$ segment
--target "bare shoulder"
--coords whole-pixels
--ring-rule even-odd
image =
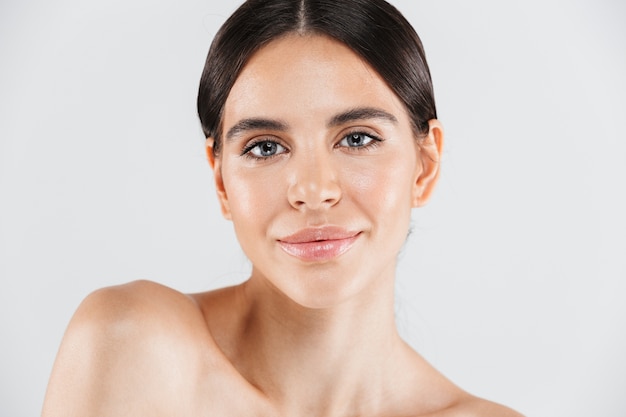
[[[457,402],[452,406],[440,412],[433,414],[427,417],[523,417],[523,415],[503,405],[472,396],[467,396]]]
[[[212,351],[211,339],[202,314],[193,298],[153,282],[139,281],[128,284],[98,290],[88,296],[80,305],[67,328],[54,366],[44,404],[43,416],[114,415],[130,415],[193,414],[193,410],[169,409],[174,402],[169,400],[198,385],[202,372],[206,372],[207,353]]]
[[[67,333],[86,339],[82,342],[96,342],[102,339],[119,342],[130,341],[138,343],[147,342],[154,338],[161,338],[171,339],[172,344],[188,346],[191,338],[198,342],[205,339],[208,335],[201,312],[193,298],[165,286],[149,281],[135,281],[127,284],[97,290],[85,298],[77,310],[68,327]]]
[[[77,317],[82,317],[84,311],[88,317],[94,314],[99,317],[103,315],[116,320],[122,319],[151,318],[150,324],[166,324],[170,321],[187,321],[189,325],[199,324],[192,319],[202,319],[197,305],[192,297],[160,284],[149,281],[141,280],[117,286],[100,289],[89,295],[83,302],[77,312]]]
[[[414,388],[409,399],[415,402],[407,401],[412,407],[402,414],[418,415],[422,417],[523,417],[520,413],[500,404],[477,397],[462,389],[442,374],[408,345],[406,345],[409,356],[416,371],[405,375],[416,375],[405,384]]]

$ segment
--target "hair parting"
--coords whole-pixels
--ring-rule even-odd
[[[351,48],[381,76],[405,105],[416,137],[421,137],[428,133],[429,127],[428,121],[437,117],[432,81],[422,44],[415,30],[396,8],[383,0],[248,0],[239,7],[224,24],[216,35],[210,48],[200,82],[197,104],[199,116],[204,134],[214,139],[213,153],[218,154],[221,149],[223,109],[229,93],[242,69],[253,54],[271,41],[290,34],[329,36]]]

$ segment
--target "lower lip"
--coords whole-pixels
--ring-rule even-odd
[[[297,243],[290,243],[279,241],[280,248],[290,255],[307,262],[321,262],[331,260],[341,255],[349,250],[360,235],[356,235],[348,238],[307,242]]]

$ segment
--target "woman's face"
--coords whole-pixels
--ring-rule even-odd
[[[304,36],[291,35],[274,41],[257,52],[246,65],[232,88],[224,107],[221,153],[213,162],[218,193],[224,214],[233,221],[240,244],[253,265],[252,279],[258,279],[305,307],[325,307],[334,305],[364,291],[393,287],[396,257],[407,235],[411,208],[421,204],[428,194],[436,176],[440,138],[437,134],[432,146],[427,146],[432,134],[421,143],[415,139],[405,107],[375,71],[345,45],[324,36]]]

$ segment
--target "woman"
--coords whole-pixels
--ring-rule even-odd
[[[223,216],[233,221],[239,242],[252,264],[251,277],[241,285],[189,296],[154,283],[138,282],[96,291],[81,304],[67,330],[52,375],[44,406],[43,416],[204,416],[518,416],[507,408],[466,394],[431,367],[398,336],[394,321],[394,281],[396,257],[408,233],[411,209],[426,203],[436,182],[444,134],[437,119],[430,76],[419,38],[398,11],[382,0],[250,0],[240,7],[221,28],[210,49],[200,87],[198,107]]]

